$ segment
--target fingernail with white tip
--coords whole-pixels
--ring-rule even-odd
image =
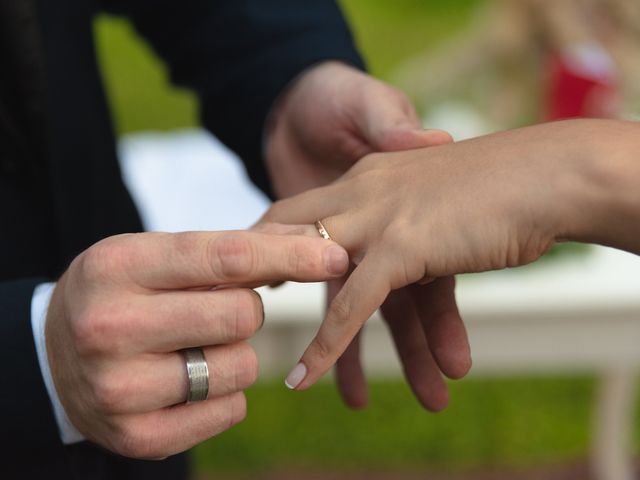
[[[294,389],[303,381],[306,376],[307,372],[306,366],[302,363],[298,363],[291,371],[288,375],[285,380],[285,385],[290,389]]]

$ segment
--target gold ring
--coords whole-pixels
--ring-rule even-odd
[[[319,220],[315,222],[315,226],[321,236],[326,240],[332,240],[331,237],[324,226],[320,220]]]

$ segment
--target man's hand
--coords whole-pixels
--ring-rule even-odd
[[[341,247],[323,240],[297,236],[282,236],[245,232],[172,234],[154,233],[120,235],[101,241],[77,257],[57,284],[49,308],[46,329],[47,351],[56,389],[70,421],[90,440],[121,455],[139,458],[161,458],[184,450],[229,428],[245,418],[246,406],[243,391],[256,380],[257,364],[255,353],[246,341],[263,325],[263,309],[260,297],[251,288],[276,281],[320,281],[343,276],[348,266],[347,254]],[[210,374],[209,400],[185,405],[188,384],[184,360],[179,350],[191,347],[203,347]]]
[[[440,130],[423,129],[415,110],[406,96],[398,90],[356,69],[337,62],[325,62],[314,67],[302,74],[284,94],[274,109],[266,137],[266,163],[276,195],[280,198],[285,198],[313,188],[325,185],[337,179],[361,158],[370,153],[413,149],[449,143],[453,140],[448,133]]]
[[[364,156],[373,152],[386,152],[434,146],[452,142],[450,135],[440,130],[424,130],[412,105],[402,92],[355,69],[337,62],[327,62],[310,69],[295,82],[276,107],[267,137],[266,160],[276,195],[283,198],[333,182]],[[447,389],[440,372],[452,378],[463,377],[470,367],[469,349],[465,330],[456,307],[453,277],[420,287],[420,295],[409,289],[394,293],[382,307],[383,316],[388,323],[408,380],[419,401],[429,410],[441,410],[448,402]],[[336,365],[337,384],[346,403],[356,409],[367,404],[367,388],[359,357],[359,337],[356,338]],[[346,278],[329,282],[328,305],[343,285]]]

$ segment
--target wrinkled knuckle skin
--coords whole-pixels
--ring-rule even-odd
[[[128,401],[134,393],[125,379],[115,374],[109,373],[104,373],[95,376],[91,386],[93,401],[97,410],[104,414],[113,414],[123,412]]]
[[[237,233],[231,233],[222,235],[213,240],[209,246],[209,260],[211,267],[216,275],[223,279],[231,280],[249,278],[256,269],[257,258],[253,245],[249,239],[241,234]]]
[[[258,293],[252,290],[247,289],[237,291],[235,306],[235,333],[237,339],[244,339],[252,337],[258,331],[262,324],[264,314],[262,301]]]
[[[73,341],[76,349],[81,356],[114,355],[119,354],[124,347],[128,333],[127,322],[124,314],[116,309],[102,308],[88,308],[73,319],[71,329]]]
[[[331,313],[332,321],[338,325],[342,325],[346,324],[350,321],[352,313],[352,309],[350,304],[347,301],[340,297],[336,297],[333,301],[331,305]]]
[[[137,459],[149,459],[165,457],[168,454],[158,445],[153,432],[146,432],[138,428],[131,422],[126,422],[115,431],[112,447],[115,452],[125,457]]]
[[[247,406],[246,397],[242,394],[238,394],[233,397],[228,413],[226,426],[225,430],[229,429],[243,421],[247,415]]]
[[[76,317],[72,325],[72,332],[74,344],[77,351],[83,356],[90,356],[104,353],[108,350],[107,345],[107,340],[111,334],[111,326],[109,320],[101,316],[97,311],[91,310],[87,310]]]
[[[190,232],[180,232],[176,233],[157,233],[158,238],[162,238],[167,240],[167,242],[171,244],[171,248],[177,253],[179,257],[187,257],[200,246],[198,239]]]
[[[254,384],[258,376],[258,361],[257,356],[253,348],[248,344],[238,345],[236,367],[235,390],[238,391],[243,390]]]
[[[333,357],[331,354],[332,350],[330,346],[326,342],[322,337],[317,337],[313,343],[312,353],[314,357],[319,364],[324,364]]]
[[[107,238],[95,244],[81,254],[79,258],[79,265],[81,277],[86,281],[93,282],[100,282],[108,280],[117,272],[125,268],[129,259],[129,252],[121,240],[117,240],[113,238]]]
[[[288,263],[287,270],[292,277],[297,278],[308,278],[325,274],[326,270],[321,253],[317,251],[313,245],[305,241],[299,243],[295,243],[291,253],[287,257]]]
[[[395,97],[397,103],[407,115],[415,115],[415,111],[412,103],[407,95],[402,91],[395,88],[391,88],[390,91],[391,95]]]
[[[254,302],[255,313],[256,323],[255,328],[253,334],[257,333],[262,327],[264,323],[265,319],[265,313],[264,304],[261,296],[256,290],[250,290],[255,299]]]

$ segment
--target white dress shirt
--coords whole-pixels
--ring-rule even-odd
[[[53,407],[54,414],[60,434],[61,439],[64,444],[71,444],[85,440],[84,436],[76,429],[70,421],[61,403],[54,385],[47,354],[45,336],[45,325],[48,309],[52,294],[56,284],[54,283],[44,283],[37,286],[32,297],[31,308],[31,320],[36,350],[41,373],[51,402]]]

